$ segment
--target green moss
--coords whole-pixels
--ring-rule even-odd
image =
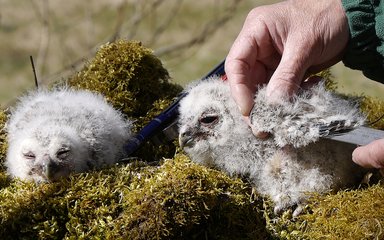
[[[362,111],[367,114],[367,122],[373,127],[379,129],[384,129],[384,115],[383,117],[384,111],[384,101],[376,98],[364,96],[363,98],[362,96],[361,107]]]
[[[73,239],[86,238],[111,239],[146,239],[208,237],[218,239],[239,239],[260,236],[264,238],[268,236],[266,232],[261,214],[259,210],[260,202],[256,199],[251,197],[249,186],[238,179],[233,179],[220,172],[208,169],[190,162],[185,155],[177,155],[174,160],[168,160],[160,166],[147,166],[143,164],[135,164],[124,166],[117,166],[109,169],[76,175],[56,183],[37,185],[14,180],[7,186],[0,189],[0,238],[36,239],[57,238]]]
[[[317,76],[318,76],[325,80],[325,85],[328,90],[335,91],[337,87],[337,83],[336,83],[332,74],[331,73],[330,69],[326,69],[314,75]]]
[[[161,61],[153,55],[152,50],[143,47],[139,42],[120,40],[114,43],[108,43],[101,46],[96,55],[79,73],[68,81],[70,86],[102,93],[113,106],[121,111],[129,117],[137,118],[145,116],[152,107],[155,101],[161,99],[172,99],[181,91],[181,87],[175,84],[169,83],[169,76],[167,70],[163,68]]]
[[[384,184],[377,184],[367,188],[344,191],[340,191],[335,194],[331,194],[323,196],[317,195],[313,196],[307,207],[307,212],[295,220],[284,221],[280,220],[280,230],[284,225],[285,229],[280,232],[284,234],[284,239],[376,239],[384,239],[384,233],[383,229],[384,219]]]

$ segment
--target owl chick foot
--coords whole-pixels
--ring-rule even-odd
[[[303,212],[304,208],[304,204],[301,203],[290,206],[276,205],[275,204],[274,210],[274,214],[278,216],[282,215],[286,210],[291,209],[292,209],[293,213],[292,214],[292,218],[296,218],[297,217]]]

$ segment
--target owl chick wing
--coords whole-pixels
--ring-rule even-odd
[[[320,137],[341,133],[352,130],[364,124],[365,119],[364,115],[360,112],[357,102],[345,99],[340,96],[325,89],[323,81],[310,89],[301,91],[289,102],[284,102],[277,104],[272,104],[267,101],[265,87],[260,88],[255,97],[254,106],[250,114],[251,122],[255,130],[261,132],[267,132],[272,134],[277,145],[281,147],[288,145],[298,148],[308,145],[310,143],[318,141]]]

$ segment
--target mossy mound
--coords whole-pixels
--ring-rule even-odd
[[[260,202],[251,197],[249,187],[239,179],[233,179],[218,171],[208,169],[192,163],[185,155],[178,155],[172,160],[167,160],[160,166],[147,166],[142,163],[114,167],[109,169],[76,175],[56,183],[39,185],[14,180],[0,189],[0,239],[87,239],[91,238],[104,239],[167,239],[194,238],[234,239],[262,237],[266,239],[268,235],[265,229],[260,211]]]
[[[301,220],[307,223],[303,230],[305,235],[310,239],[320,239],[326,237],[332,237],[336,239],[384,239],[383,227],[384,221],[384,184],[378,184],[365,189],[353,190],[345,192],[338,192],[336,195],[320,196],[314,199],[311,204],[316,207],[312,207],[313,213],[301,216]]]
[[[295,219],[286,216],[270,222],[269,227],[282,239],[339,239],[343,240],[356,239],[384,239],[384,233],[383,229],[384,219],[384,185],[380,183],[369,187],[354,190],[340,191],[336,194],[322,195],[314,195],[307,206],[306,212]]]
[[[129,117],[133,118],[137,118],[145,116],[149,110],[153,108],[153,103],[160,99],[173,99],[182,89],[180,86],[170,83],[168,71],[163,67],[161,62],[157,57],[153,55],[152,50],[144,47],[139,42],[133,41],[120,40],[114,43],[108,43],[101,46],[92,60],[76,75],[68,80],[69,85],[76,88],[85,89],[102,93],[113,106]]]

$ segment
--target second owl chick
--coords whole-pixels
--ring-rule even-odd
[[[122,115],[106,102],[100,94],[79,90],[62,89],[51,91],[40,90],[32,92],[21,99],[13,111],[7,124],[8,140],[9,145],[6,160],[7,171],[12,177],[39,182],[54,181],[61,177],[65,177],[72,173],[84,172],[90,169],[113,164],[123,156],[123,145],[131,136],[132,123],[124,119]]]
[[[180,116],[179,121],[180,133],[179,138],[180,144],[193,161],[223,170],[232,175],[239,175],[246,176],[260,193],[270,196],[275,204],[275,212],[279,212],[284,209],[302,204],[307,198],[309,192],[325,192],[354,184],[360,181],[365,171],[351,161],[351,154],[355,146],[326,139],[320,139],[319,127],[335,121],[345,121],[345,127],[352,128],[361,125],[364,121],[364,116],[360,113],[355,105],[329,92],[320,84],[309,90],[301,92],[292,102],[279,105],[269,105],[265,98],[265,87],[260,89],[256,95],[254,108],[251,114],[253,123],[257,131],[266,131],[272,135],[269,139],[263,140],[256,138],[243,118],[231,96],[229,86],[221,80],[215,78],[199,82],[188,89],[188,94],[180,103]],[[296,209],[295,214],[300,213],[300,207]]]

